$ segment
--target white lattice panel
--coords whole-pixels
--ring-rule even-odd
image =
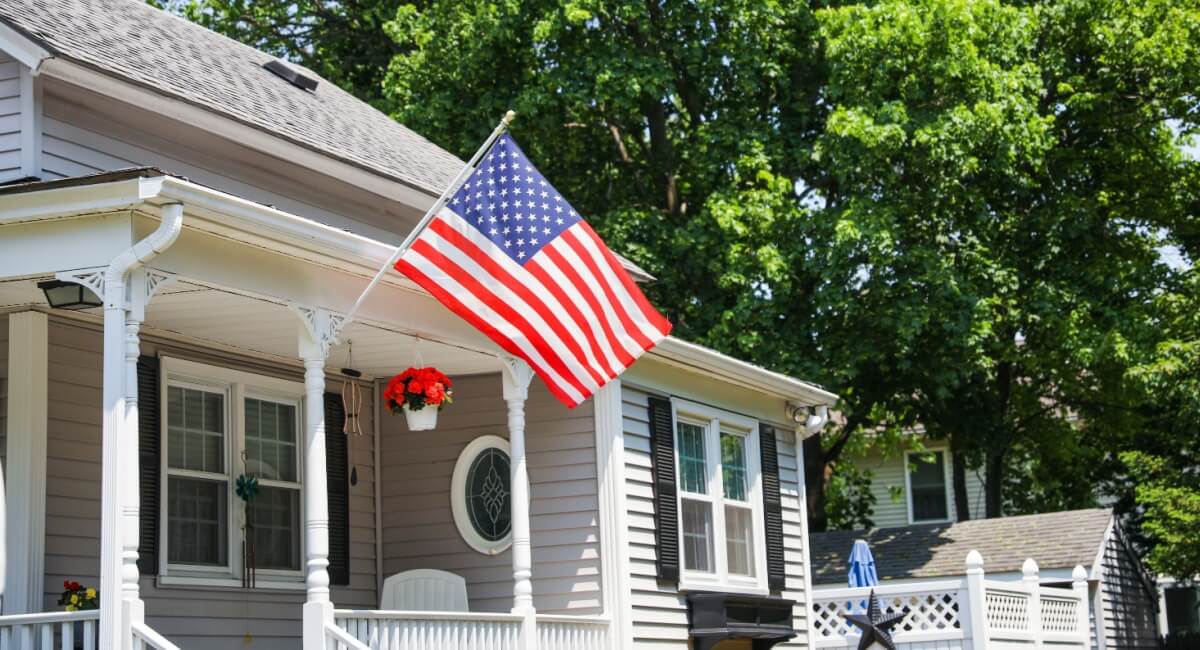
[[[894,628],[898,634],[897,639],[902,641],[904,632],[923,632],[956,629],[960,628],[960,607],[958,591],[940,591],[936,592],[877,596],[884,613],[905,613],[905,618]],[[848,614],[863,614],[868,607],[867,598],[863,597],[852,602],[845,599],[815,600],[812,607],[817,637],[834,638],[857,634],[857,630],[847,625],[843,617]]]
[[[986,609],[988,625],[990,629],[1023,631],[1029,629],[1028,606],[1028,596],[1023,594],[993,591],[989,590],[986,594]]]
[[[1041,601],[1041,614],[1043,630],[1049,632],[1075,633],[1078,628],[1078,600],[1042,596]]]

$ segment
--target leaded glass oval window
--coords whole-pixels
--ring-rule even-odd
[[[504,551],[511,545],[511,462],[508,442],[503,438],[488,435],[478,438],[466,446],[460,455],[455,467],[451,492],[452,508],[456,525],[465,542],[479,552],[494,555]]]

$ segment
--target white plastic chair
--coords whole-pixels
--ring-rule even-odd
[[[399,573],[389,577],[383,582],[380,608],[384,610],[469,612],[465,578],[455,574],[439,570],[429,569],[417,569]]]

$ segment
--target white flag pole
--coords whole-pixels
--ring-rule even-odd
[[[474,169],[479,161],[496,140],[503,134],[516,115],[514,111],[509,110],[488,138],[467,163],[455,178],[400,245],[393,253],[389,259],[379,270],[344,317],[343,326],[351,321],[367,297],[379,283],[384,276],[407,250],[436,215],[445,205],[452,193],[456,192],[465,179]]]

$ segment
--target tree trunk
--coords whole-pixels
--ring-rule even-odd
[[[969,507],[969,497],[967,492],[965,455],[960,450],[953,450],[955,445],[952,440],[952,485],[955,508],[955,516],[957,521],[968,521],[971,517]]]
[[[987,457],[985,469],[986,473],[985,486],[985,492],[986,518],[997,518],[1003,516],[1002,507],[1002,495],[1004,464],[1004,451],[990,452]]]
[[[809,532],[823,532],[827,530],[828,522],[824,506],[827,482],[826,477],[826,458],[821,442],[821,434],[816,434],[802,441],[804,457],[804,474],[806,489],[806,502]]]

